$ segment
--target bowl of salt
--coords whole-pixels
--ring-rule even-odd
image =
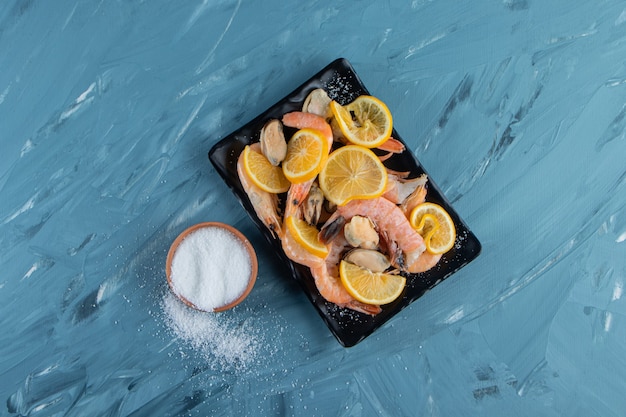
[[[233,308],[246,298],[255,284],[258,268],[257,257],[252,245],[244,235],[232,226],[218,222],[204,222],[192,226],[182,232],[174,241],[169,250],[166,262],[166,276],[171,291],[188,306],[201,311],[210,312],[220,312]]]

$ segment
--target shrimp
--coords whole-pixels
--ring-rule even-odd
[[[300,112],[297,111],[284,114],[282,120],[284,125],[300,129],[307,128],[317,130],[327,139],[328,145],[327,151],[330,152],[333,142],[333,137],[332,130],[330,126],[323,117],[312,113]],[[285,215],[293,215],[306,199],[313,185],[315,178],[303,183],[291,185],[287,200]]]
[[[335,304],[342,308],[347,308],[367,314],[373,315],[378,314],[381,310],[380,306],[365,304],[354,299],[347,291],[340,280],[338,264],[341,259],[341,255],[344,249],[343,244],[336,242],[332,244],[330,252],[326,259],[318,257],[308,252],[297,242],[294,239],[288,231],[284,230],[281,240],[283,250],[289,259],[295,262],[308,267],[314,280],[316,287],[323,298],[327,301]]]
[[[334,142],[332,129],[323,117],[320,116],[313,113],[299,112],[295,111],[295,112],[286,113],[282,118],[283,125],[299,129],[308,128],[319,131],[327,140],[328,144],[328,151],[329,153]]]
[[[238,159],[237,170],[242,185],[257,215],[268,228],[274,237],[279,237],[284,254],[292,261],[305,266],[309,268],[319,292],[324,299],[341,307],[373,315],[378,314],[381,310],[380,306],[364,304],[354,299],[343,286],[339,277],[338,266],[343,252],[348,244],[343,237],[333,239],[329,256],[321,258],[310,253],[300,245],[283,225],[278,210],[278,199],[276,195],[263,191],[254,184],[246,174],[243,168],[243,152]],[[328,141],[328,151],[330,152],[333,141],[332,130],[324,118],[311,113],[293,112],[283,115],[283,122],[286,126],[298,128],[311,128],[320,131]],[[288,190],[284,213],[285,217],[292,216],[302,217],[303,213],[302,204],[306,201],[315,179],[303,183],[292,184]],[[250,147],[256,151],[260,151],[260,143],[255,143]]]
[[[302,205],[306,200],[313,185],[314,180],[310,180],[302,183],[292,183],[288,191],[287,196],[285,212],[285,217],[298,215],[299,210]]]
[[[388,173],[388,178],[387,187],[383,196],[385,198],[400,206],[401,209],[405,214],[408,217],[415,206],[425,201],[427,191],[426,187],[427,179],[426,173],[416,178],[407,180]]]
[[[282,249],[287,257],[294,262],[306,266],[312,270],[318,268],[325,263],[325,259],[312,254],[302,247],[293,237],[286,228],[283,228],[280,240],[281,240]]]
[[[388,152],[392,154],[397,154],[402,153],[405,149],[405,148],[404,144],[397,139],[391,137],[385,141],[385,142],[376,148]]]
[[[237,173],[243,188],[247,195],[258,217],[269,230],[274,237],[282,235],[282,222],[278,210],[278,199],[277,195],[264,191],[254,184],[243,168],[243,152],[241,152],[237,162]],[[249,146],[252,150],[260,152],[260,145],[256,143]]]
[[[354,299],[345,289],[339,278],[338,265],[341,259],[341,254],[348,245],[342,235],[331,242],[329,254],[325,259],[312,254],[302,247],[293,237],[287,228],[283,228],[280,237],[282,248],[286,256],[292,261],[305,266],[309,268],[317,289],[325,300],[344,308],[349,308],[361,312],[374,315],[380,312],[380,307],[361,303]],[[294,184],[288,192],[288,201],[299,199],[303,188]],[[294,204],[285,214],[301,217],[301,210]],[[299,197],[292,195],[297,193]]]
[[[387,160],[395,154],[400,154],[406,149],[404,144],[400,140],[390,137],[378,147],[374,148],[388,153],[378,157],[383,161]],[[344,136],[339,127],[334,120],[330,122],[333,123],[332,130],[334,136],[339,143],[346,145],[352,143]]]
[[[407,268],[407,272],[413,273],[417,273],[424,272],[434,267],[438,263],[442,256],[441,254],[435,255],[425,251],[411,264]]]
[[[329,254],[323,263],[317,265],[311,268],[311,273],[315,281],[316,286],[324,299],[337,305],[343,308],[348,308],[363,313],[371,315],[376,315],[382,311],[381,307],[377,305],[367,304],[355,300],[347,291],[341,282],[339,276],[339,270],[338,266],[344,252],[349,245],[342,234],[338,234],[331,243]]]
[[[283,250],[288,258],[293,261],[309,268],[318,290],[324,299],[340,306],[369,314],[377,314],[381,309],[375,306],[366,305],[355,300],[345,289],[338,276],[338,265],[341,259],[341,254],[348,245],[342,234],[334,239],[327,257],[321,258],[312,254],[304,249],[293,237],[287,229],[283,228],[280,238]],[[292,184],[288,192],[287,205],[285,216],[294,216],[301,217],[300,202],[306,198],[307,186],[302,184]]]
[[[320,239],[326,243],[336,236],[346,222],[356,215],[367,217],[374,222],[380,234],[384,236],[386,241],[398,246],[395,254],[399,268],[404,269],[415,261],[425,249],[424,239],[411,227],[409,221],[400,208],[390,201],[382,197],[373,199],[361,200],[352,200],[343,206],[339,206],[336,211],[323,226],[320,232]]]

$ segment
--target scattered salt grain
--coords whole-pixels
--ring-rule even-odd
[[[204,360],[214,368],[228,368],[243,369],[254,362],[261,345],[261,341],[255,333],[253,326],[244,322],[236,321],[223,314],[217,315],[204,313],[188,307],[175,297],[169,290],[163,299],[162,308],[165,315],[165,323],[175,336],[195,351]]]
[[[183,239],[173,256],[170,276],[172,285],[175,293],[183,297],[201,310],[210,311],[228,304],[243,294],[249,282],[252,267],[249,255],[242,243],[235,235],[227,230],[215,227],[207,227],[196,230]]]

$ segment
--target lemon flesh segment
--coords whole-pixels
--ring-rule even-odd
[[[271,164],[264,155],[251,149],[249,145],[244,148],[243,163],[243,167],[245,172],[253,183],[261,189],[267,192],[277,194],[285,192],[288,190],[291,184],[287,178],[285,177],[281,168]]]
[[[423,237],[425,242],[427,251],[432,254],[442,254],[450,250],[454,245],[456,238],[456,229],[453,220],[444,208],[435,203],[425,202],[415,207],[412,211],[409,217],[410,222],[413,228],[417,230]],[[428,226],[436,223],[436,227]],[[424,234],[420,233],[421,229]]]
[[[285,177],[292,183],[300,183],[308,181],[316,177],[324,164],[328,155],[327,151],[328,149],[327,140],[318,131],[311,129],[302,129],[297,131],[289,141],[287,145],[287,153],[282,165],[282,169]]]
[[[425,241],[429,240],[435,233],[439,227],[439,222],[434,214],[430,213],[424,213],[419,220],[419,222],[414,228],[423,238]]]
[[[391,136],[393,125],[392,116],[388,108],[382,101],[375,97],[366,95],[362,95],[349,104],[342,106],[338,103],[334,101],[330,104],[331,111],[344,137],[353,143],[370,148],[374,148],[380,146]]]
[[[338,205],[343,205],[354,199],[369,199],[379,197],[385,191],[387,183],[387,172],[379,158],[369,149],[356,145],[347,145],[332,152],[319,174],[319,185],[327,200]]]
[[[310,225],[303,220],[289,215],[285,220],[286,225],[289,232],[296,241],[308,252],[320,258],[325,258],[328,254],[328,247],[318,240],[318,236],[319,232],[315,226]]]
[[[389,304],[401,296],[406,284],[406,278],[400,275],[395,275],[382,272],[374,272],[346,261],[342,260],[339,268],[341,281],[347,292],[358,301],[368,304],[377,305],[382,305]]]

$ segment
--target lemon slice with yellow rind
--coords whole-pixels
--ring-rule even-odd
[[[347,292],[358,301],[368,304],[379,305],[389,304],[398,298],[402,293],[406,284],[406,278],[400,275],[395,275],[382,272],[374,272],[346,261],[341,261],[339,268],[341,281]]]
[[[367,199],[379,197],[385,190],[388,178],[386,169],[378,157],[369,149],[356,145],[346,145],[332,152],[319,174],[319,185],[327,200],[338,205],[343,205],[353,199]]]
[[[370,148],[374,148],[381,145],[390,138],[393,125],[391,113],[385,104],[380,100],[375,97],[367,95],[362,95],[349,104],[343,106],[335,101],[331,101],[330,108],[335,120],[346,139],[353,143]]]
[[[296,132],[289,141],[287,145],[287,153],[285,158],[282,163],[282,169],[285,176],[291,183],[301,183],[315,178],[326,161],[328,154],[328,147],[327,140],[321,133],[316,130],[310,129],[301,129]]]
[[[310,225],[305,221],[289,215],[285,220],[288,231],[295,240],[307,251],[312,254],[321,258],[325,258],[328,254],[328,247],[318,240],[318,234],[319,232],[315,226]]]
[[[276,194],[286,192],[289,188],[291,184],[287,178],[285,177],[281,168],[271,164],[264,155],[251,149],[249,145],[244,148],[243,161],[243,167],[245,172],[254,184],[264,191]]]
[[[426,241],[432,237],[439,227],[439,223],[436,216],[431,213],[424,213],[419,220],[419,222],[414,228],[423,238]]]
[[[412,211],[409,217],[410,222],[413,228],[417,230],[424,239],[427,251],[433,254],[442,254],[450,250],[454,245],[456,238],[456,229],[453,221],[444,208],[437,204],[429,202],[425,202],[415,207]]]

